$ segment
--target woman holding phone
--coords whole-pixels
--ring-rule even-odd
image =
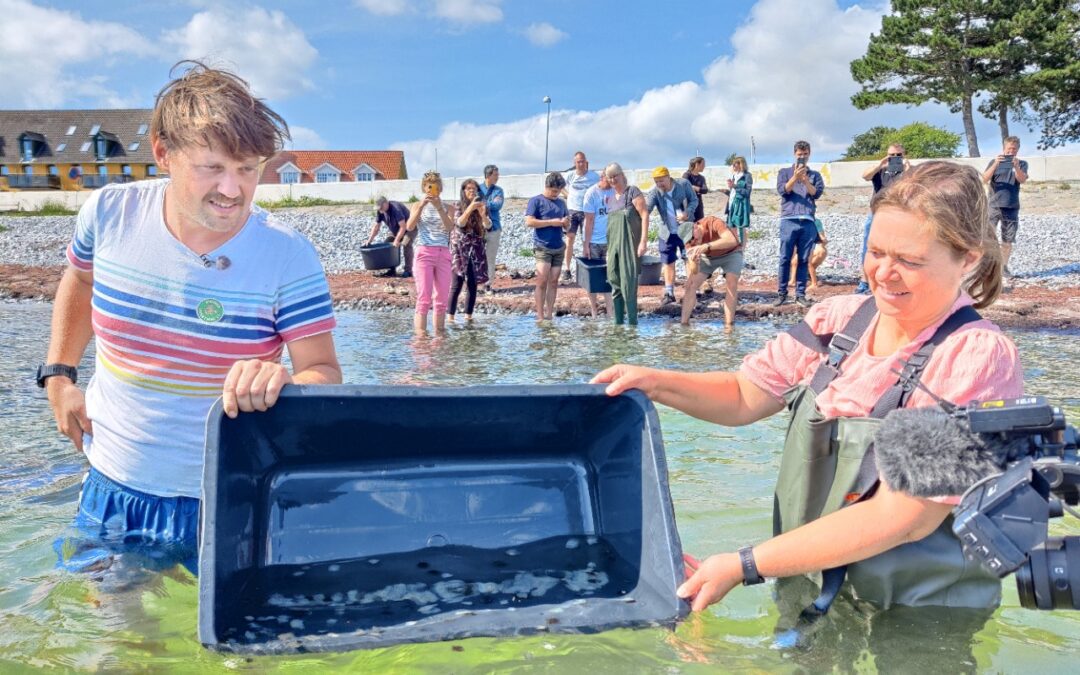
[[[413,268],[417,292],[414,328],[419,335],[427,332],[427,314],[434,305],[434,331],[439,332],[445,331],[445,317],[451,281],[451,259],[449,235],[454,228],[451,210],[441,201],[442,181],[439,172],[429,171],[422,177],[421,188],[424,194],[423,198],[413,206],[406,227],[407,232],[417,231],[417,237]]]
[[[464,284],[467,288],[466,305],[465,312],[467,321],[472,321],[478,286],[488,283],[488,270],[485,246],[485,236],[491,225],[485,201],[480,192],[478,182],[472,179],[466,179],[461,185],[458,211],[461,213],[456,220],[457,226],[451,236],[451,254],[453,278],[448,309],[449,315],[452,321],[456,313],[458,297]]]

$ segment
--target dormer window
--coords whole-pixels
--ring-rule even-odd
[[[99,131],[93,139],[95,154],[97,161],[103,161],[113,155],[120,146],[118,137],[108,132],[103,132]]]
[[[45,137],[41,134],[27,131],[22,133],[19,137],[19,145],[20,153],[23,162],[32,162],[45,146]]]
[[[374,181],[376,178],[376,170],[367,163],[362,163],[353,170],[352,173],[355,181],[362,182]]]

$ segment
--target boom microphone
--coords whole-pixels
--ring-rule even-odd
[[[883,420],[874,438],[875,459],[883,481],[894,490],[922,498],[962,494],[970,487],[984,478],[1000,473],[1007,461],[1023,454],[1028,446],[1027,439],[1004,436],[998,433],[973,433],[966,422],[935,407],[910,409],[903,408],[892,411]]]

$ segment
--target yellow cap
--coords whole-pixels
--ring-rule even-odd
[[[670,172],[666,166],[658,166],[653,170],[652,175],[653,178],[670,177]]]

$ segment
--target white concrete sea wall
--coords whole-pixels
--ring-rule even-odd
[[[299,199],[304,196],[335,201],[368,202],[379,196],[401,201],[420,196],[420,176],[406,180],[335,183],[311,183],[284,185],[264,184],[257,187],[255,198],[261,201],[275,201],[288,197]],[[15,210],[35,210],[45,203],[57,203],[76,210],[93,192],[85,191],[0,191],[0,211]],[[1027,156],[1030,180],[1037,182],[1080,181],[1080,155],[1064,156]],[[820,164],[810,161],[811,168],[820,171],[827,187],[866,187],[867,183],[860,176],[874,162],[831,162]],[[541,192],[544,175],[538,174],[501,175],[499,182],[508,198],[526,198]],[[774,190],[778,171],[789,164],[757,164],[751,168],[755,190]],[[704,172],[709,185],[716,189],[724,186],[730,170],[725,166],[708,166]],[[651,168],[627,169],[628,176],[633,183],[644,189],[652,187]],[[457,199],[459,182],[472,176],[465,175],[457,177],[444,176],[444,199]],[[982,172],[991,157],[977,158],[956,158],[951,161],[972,165]],[[685,167],[669,167],[676,175],[681,175]]]

